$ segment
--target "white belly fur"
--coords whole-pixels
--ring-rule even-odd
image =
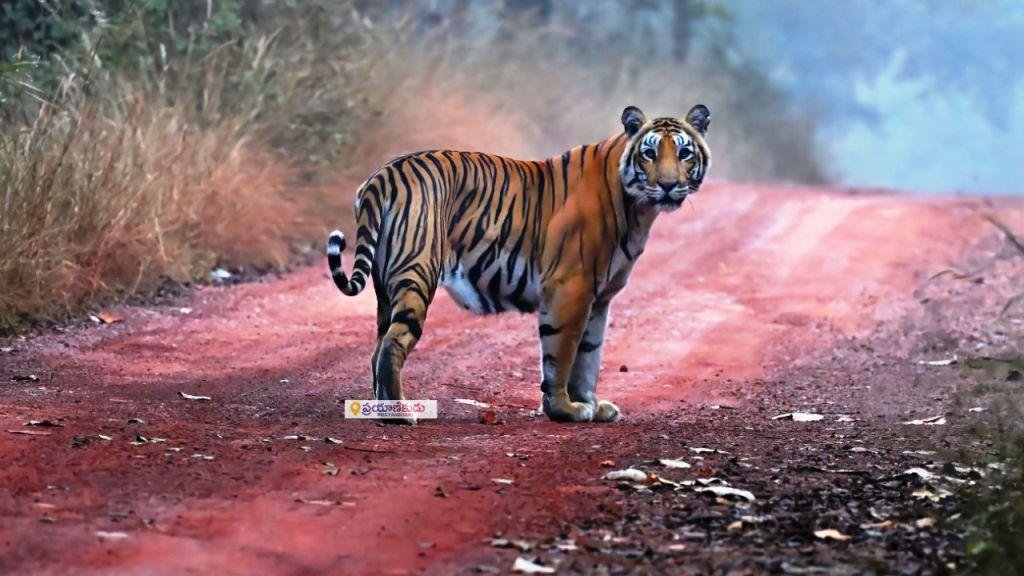
[[[460,264],[455,269],[451,270],[442,277],[441,283],[455,302],[467,310],[475,314],[483,314],[484,310],[476,291],[465,274],[465,272]]]

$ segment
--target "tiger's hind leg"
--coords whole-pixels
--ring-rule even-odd
[[[595,410],[593,419],[597,422],[610,422],[618,419],[621,413],[616,405],[607,401],[597,401],[596,392],[599,375],[609,308],[609,302],[596,302],[592,308],[582,337],[579,343],[568,385],[569,399],[575,402],[583,402],[593,406]]]
[[[373,279],[374,289],[376,294],[377,306],[377,331],[375,348],[371,357],[371,369],[373,380],[373,390],[375,399],[381,399],[377,374],[377,364],[380,352],[382,340],[390,325],[390,306],[382,288],[382,283],[374,271]]]
[[[377,399],[386,400],[405,400],[401,374],[404,363],[420,338],[428,309],[436,287],[436,279],[417,273],[412,273],[400,278],[393,279],[390,285],[395,287],[390,302],[390,312],[389,323],[379,342],[375,366]]]

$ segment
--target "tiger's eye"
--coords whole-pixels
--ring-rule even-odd
[[[653,161],[656,157],[656,153],[654,149],[653,148],[649,148],[645,150],[644,150],[642,154],[644,158],[648,159]]]
[[[679,160],[684,161],[692,157],[693,154],[691,149],[687,148],[684,148],[679,151]]]

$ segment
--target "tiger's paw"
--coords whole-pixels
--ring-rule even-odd
[[[583,402],[573,402],[566,399],[559,401],[554,397],[544,394],[543,397],[542,408],[544,412],[552,421],[561,422],[588,422],[594,420],[594,405]]]
[[[613,422],[619,420],[621,416],[619,408],[612,402],[602,400],[597,403],[597,408],[593,420],[596,422]]]

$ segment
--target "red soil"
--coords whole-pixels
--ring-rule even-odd
[[[375,332],[372,290],[352,299],[339,295],[321,264],[278,279],[230,288],[205,288],[179,305],[193,309],[119,307],[122,323],[37,337],[0,357],[0,573],[368,573],[447,573],[482,561],[494,553],[485,540],[496,532],[558,533],[562,519],[590,515],[613,487],[600,480],[606,458],[624,465],[642,456],[644,438],[712,403],[742,407],[757,401],[758,381],[828,354],[836,337],[860,335],[914,306],[913,290],[994,230],[978,216],[979,200],[829,192],[820,190],[721,184],[708,186],[682,210],[662,217],[628,287],[615,302],[599,393],[622,408],[625,420],[611,425],[558,425],[531,414],[539,399],[538,350],[533,316],[470,317],[441,294],[430,310],[424,336],[406,367],[407,396],[439,400],[440,419],[413,427],[389,427],[342,417],[342,400],[371,396],[369,362]],[[479,409],[452,400],[470,398],[495,405],[505,424],[479,424]],[[844,394],[840,380],[821,382],[816,398],[839,398]],[[24,427],[26,420],[59,420],[61,428]],[[40,382],[7,382],[8,376],[37,373]],[[136,436],[166,438],[166,442],[133,446]],[[213,401],[189,401],[177,392],[211,396]],[[1019,223],[1022,210],[1015,204],[1003,210]],[[124,532],[125,539],[101,538],[96,532]],[[49,432],[44,436],[14,435],[6,430]],[[495,484],[493,478],[511,478],[511,486]],[[283,440],[286,435],[307,435],[309,440]],[[73,449],[76,435],[90,440]],[[325,444],[328,435],[344,444]]]

